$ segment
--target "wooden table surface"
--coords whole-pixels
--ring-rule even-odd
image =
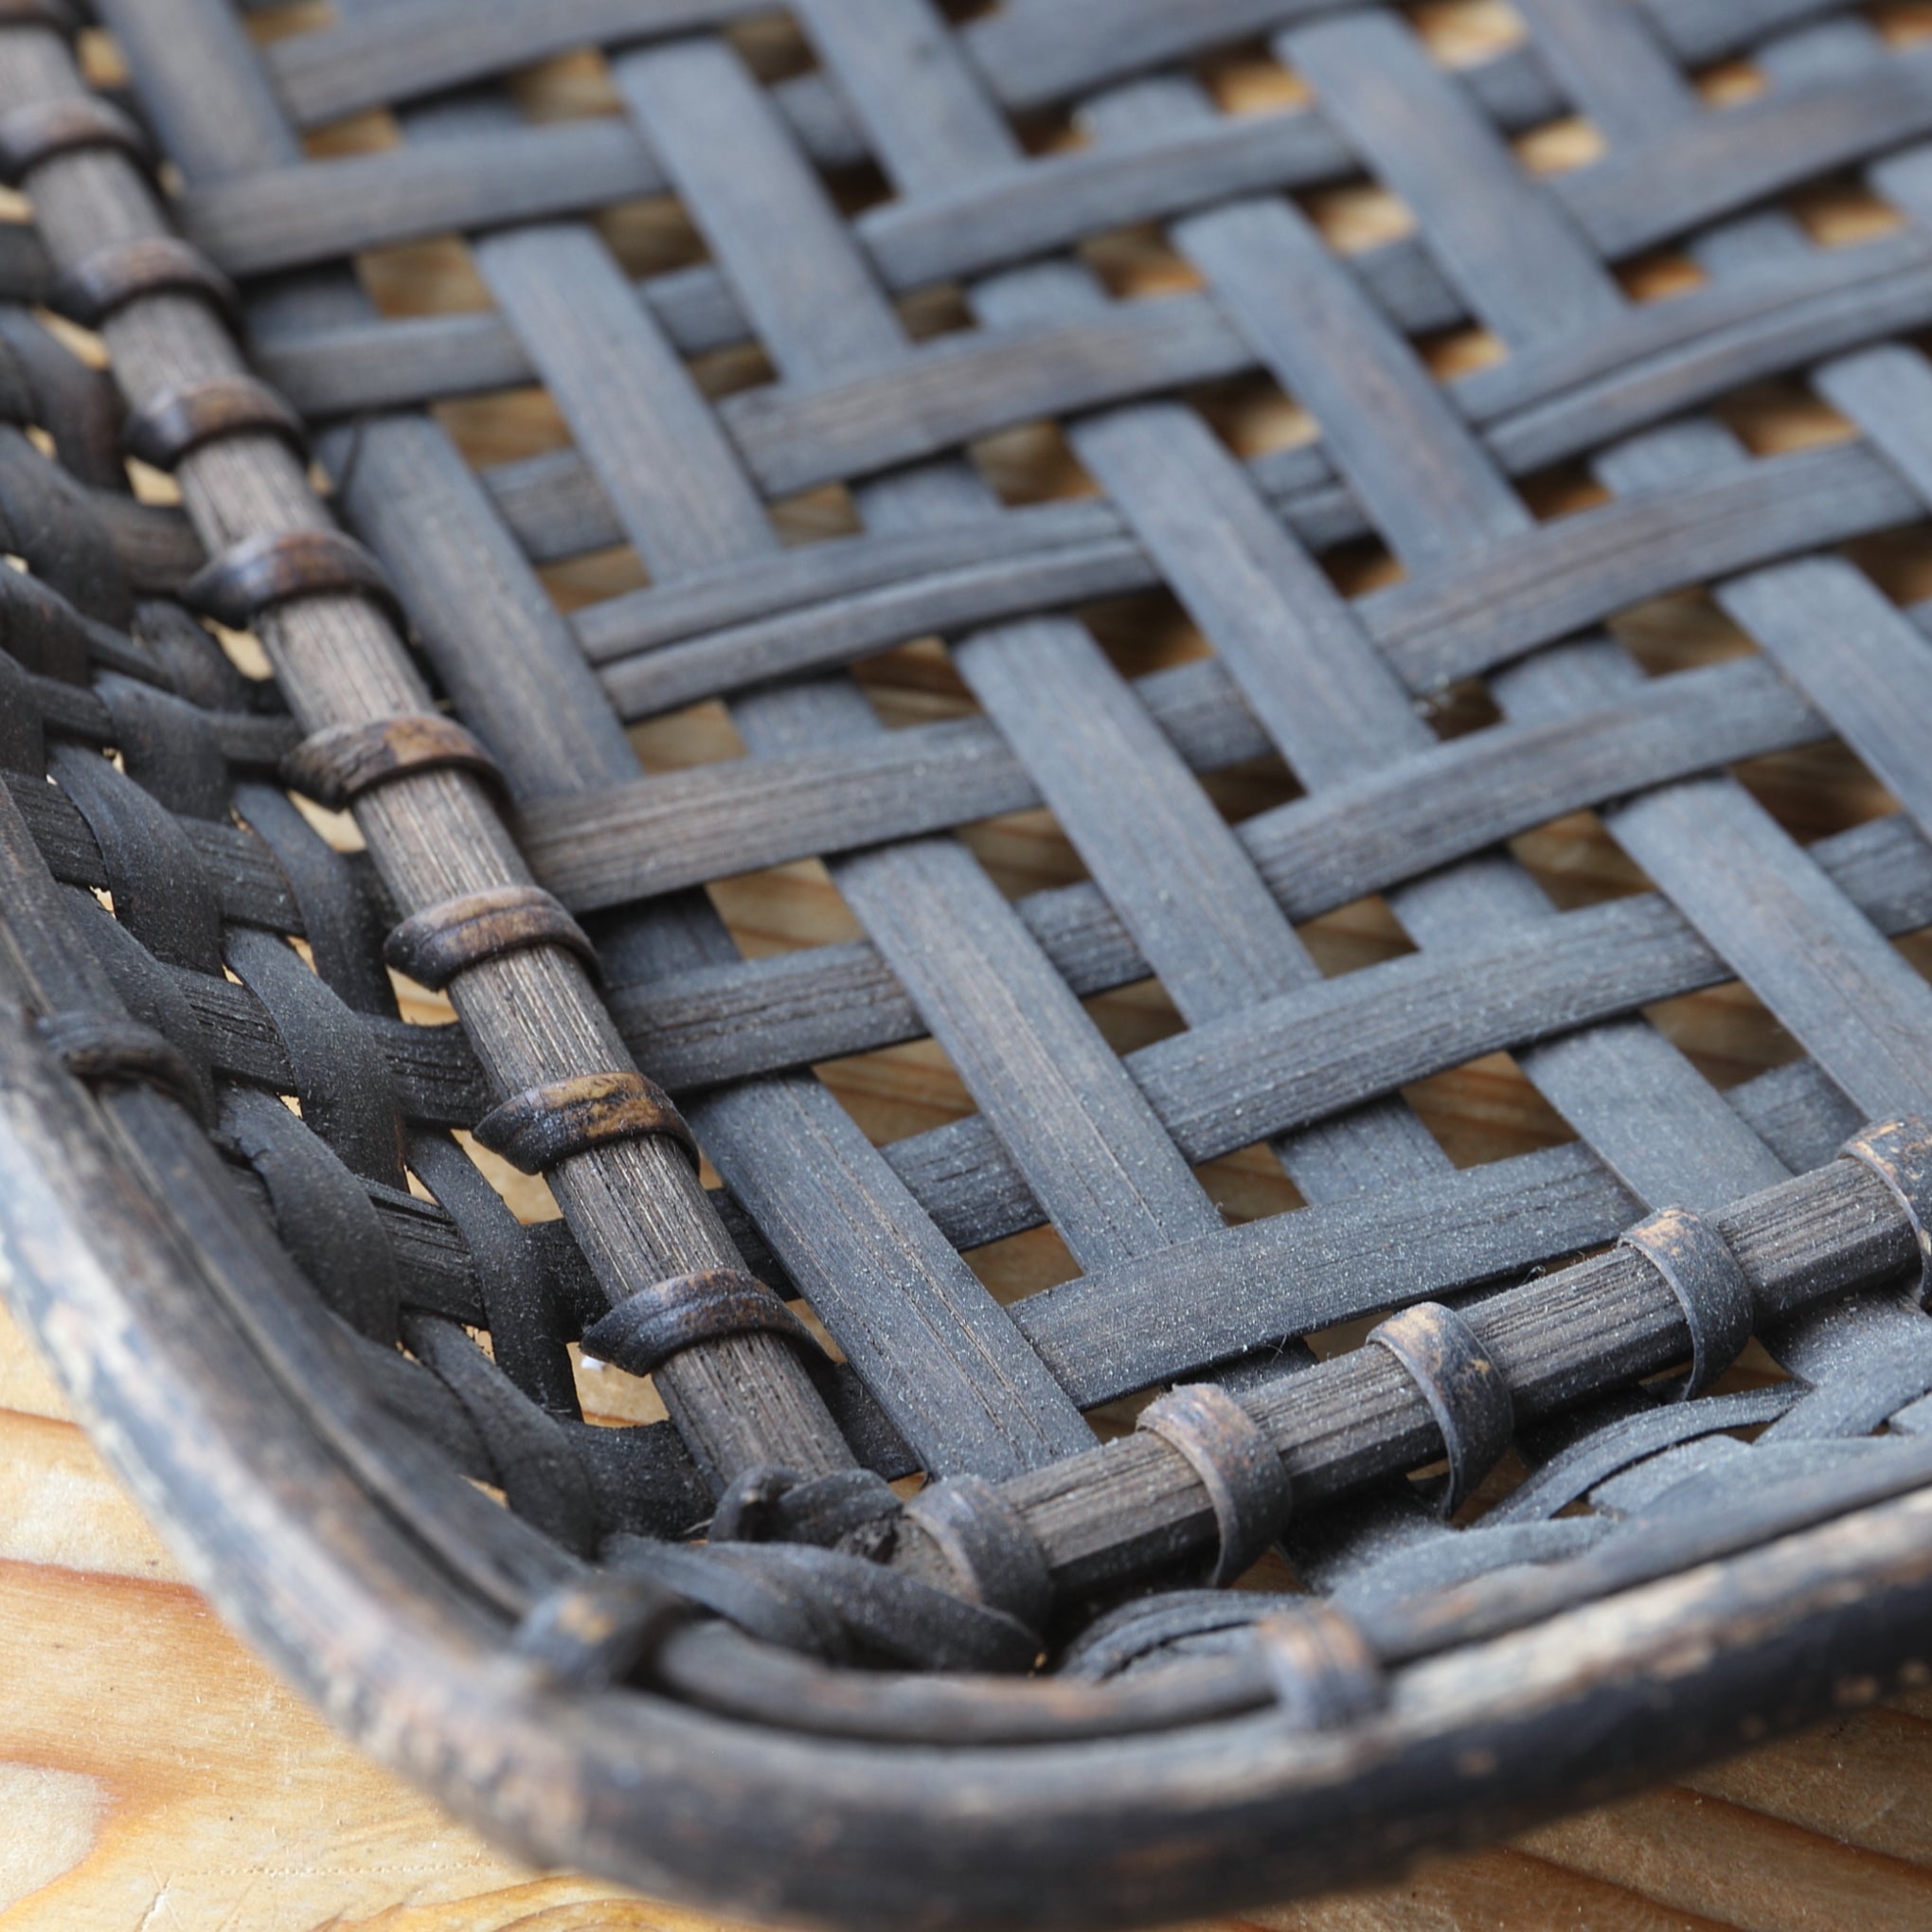
[[[219,1624],[108,1476],[20,1336],[0,1313],[0,1932],[251,1932],[380,1926],[386,1932],[554,1932],[718,1924],[579,1876],[541,1876],[500,1855],[336,1739]],[[1432,1864],[1382,1888],[1260,1914],[1243,1923],[1322,1932],[1727,1926],[1847,1932],[1932,1926],[1932,1691],[1857,1713],[1650,1795],[1537,1832],[1510,1847]],[[1504,1054],[1411,1087],[1407,1095],[1458,1162],[1491,1159],[1570,1137]],[[871,1135],[896,1139],[971,1106],[939,1050],[923,1042],[843,1063],[827,1077]],[[1817,747],[1756,762],[1740,776],[1789,829],[1808,840],[1889,808],[1884,794],[1842,750]],[[719,903],[748,952],[849,938],[856,930],[821,868],[802,864],[718,889]],[[1791,1056],[1794,1046],[1746,994],[1726,987],[1657,1008],[1652,1015],[1721,1084]],[[1645,882],[1586,813],[1512,844],[1565,905],[1642,888]],[[1615,627],[1654,671],[1673,670],[1749,649],[1702,597],[1665,599]],[[366,273],[390,313],[487,305],[460,243],[389,251]],[[1043,812],[969,828],[965,835],[1006,891],[1080,877],[1077,862]],[[888,653],[861,673],[889,723],[958,715],[970,706],[937,643]],[[503,460],[566,439],[546,398],[529,392],[439,412],[476,461]],[[1123,669],[1152,669],[1202,649],[1170,602],[1143,597],[1088,614]],[[1847,427],[1793,385],[1765,385],[1724,412],[1756,448],[1786,448],[1844,436]],[[1050,429],[994,438],[981,456],[1011,495],[1074,494],[1089,488]],[[1371,899],[1313,922],[1305,937],[1331,974],[1406,950],[1387,909]],[[1235,441],[1257,447],[1311,430],[1290,402],[1256,384],[1230,383],[1206,400]],[[1027,1293],[1072,1271],[1050,1230],[1033,1230],[972,1258],[996,1294]],[[691,244],[673,210],[638,208],[605,218],[604,233],[633,273],[675,264]],[[723,713],[703,707],[635,734],[648,765],[666,768],[735,753]],[[1210,1164],[1202,1176],[1232,1217],[1295,1205],[1279,1167],[1253,1152]],[[1495,0],[1438,0],[1422,18],[1452,58],[1483,52],[1516,30]],[[1403,226],[1404,212],[1374,188],[1319,196],[1313,213],[1341,246],[1359,245]],[[1122,1050],[1178,1024],[1158,988],[1143,984],[1091,1002],[1096,1019]],[[527,93],[546,113],[607,107],[609,83],[594,57],[551,63]],[[1932,595],[1932,546],[1922,532],[1859,549],[1893,595]],[[641,581],[635,558],[608,553],[546,574],[562,603],[580,604]],[[1116,286],[1149,289],[1183,273],[1154,237],[1130,236],[1096,253]],[[1847,240],[1887,220],[1857,188],[1808,196],[1804,217],[1822,234]],[[1239,817],[1291,795],[1278,763],[1217,777],[1210,789]],[[785,507],[780,525],[795,541],[850,528],[841,492],[822,492]],[[1596,152],[1592,131],[1570,122],[1521,144],[1532,167],[1571,167]],[[1251,106],[1295,91],[1279,69],[1232,67],[1218,84]],[[386,144],[394,128],[371,115],[317,141],[331,150]],[[1499,352],[1472,331],[1435,349],[1444,371]],[[1596,499],[1588,481],[1565,478],[1536,507],[1547,516]],[[1892,30],[1932,34],[1932,8],[1893,3],[1882,10]],[[1388,573],[1386,560],[1343,557],[1337,566],[1351,590]],[[701,373],[712,385],[757,380],[757,367],[721,357]],[[1440,718],[1450,731],[1484,721],[1480,699],[1466,696]],[[1744,68],[1706,77],[1708,92],[1748,93],[1753,76]],[[538,1182],[511,1192],[524,1213],[554,1212]],[[115,79],[114,50],[91,35],[87,51],[99,79]],[[268,30],[297,29],[311,15],[298,6],[268,18]],[[1685,267],[1656,259],[1641,271],[1662,289]]]

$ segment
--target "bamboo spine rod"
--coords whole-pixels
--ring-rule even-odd
[[[599,1146],[567,1159],[548,1175],[561,1206],[613,1305],[671,1275],[739,1264],[724,1228],[686,1158],[659,1136]],[[806,1372],[784,1342],[754,1333],[701,1343],[664,1366],[657,1379],[668,1408],[715,1489],[752,1464],[774,1462],[814,1474],[850,1464],[850,1455]],[[447,990],[479,1057],[502,1094],[633,1064],[580,963],[560,948],[542,946],[486,960],[462,973]],[[410,777],[357,800],[354,816],[399,907],[407,914],[468,893],[529,883],[527,868],[483,788],[468,776],[439,770]],[[396,628],[367,598],[309,596],[262,614],[257,630],[299,724],[309,732],[431,707]],[[296,457],[276,438],[257,434],[217,441],[185,456],[176,474],[188,517],[210,556],[260,532],[328,529],[333,525]],[[170,230],[139,171],[122,154],[89,151],[60,153],[33,170],[28,186],[57,269],[111,242],[166,237]],[[176,385],[247,373],[229,331],[200,297],[164,292],[136,297],[102,324],[118,383],[134,410]],[[8,59],[0,64],[0,107],[87,96],[67,47],[40,26],[8,26]]]
[[[1623,1245],[1496,1295],[1469,1309],[1464,1319],[1507,1384],[1517,1424],[1530,1422],[1684,1361],[1691,1345],[1684,1308],[1659,1272],[1632,1246]],[[1137,1433],[1001,1484],[1001,1493],[1039,1545],[1057,1591],[1065,1597],[1165,1570],[1212,1548],[1218,1523],[1208,1490],[1190,1461],[1158,1434]],[[1842,1158],[1741,1201],[1709,1222],[1738,1261],[1755,1300],[1761,1328],[1839,1293],[1883,1282],[1922,1260],[1914,1225],[1900,1199],[1866,1164]],[[1422,1390],[1389,1351],[1366,1347],[1289,1374],[1237,1399],[1283,1458],[1297,1510],[1426,1464],[1443,1454],[1444,1440]],[[945,1559],[923,1534],[903,1538],[895,1561],[923,1577],[946,1580]]]

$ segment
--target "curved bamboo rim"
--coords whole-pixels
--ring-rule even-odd
[[[1240,1906],[1375,1873],[1429,1848],[1522,1826],[1924,1675],[1932,1598],[1932,1489],[1880,1498],[1844,1485],[1811,1496],[1811,1527],[1392,1670],[1384,1710],[1336,1731],[1307,1733],[1265,1707],[1132,1736],[950,1748],[801,1736],[694,1708],[656,1690],[560,1691],[510,1652],[510,1617],[369,1489],[326,1424],[232,1318],[236,1287],[275,1305],[278,1284],[236,1268],[238,1226],[188,1232],[176,1209],[184,1178],[216,1159],[173,1103],[143,1089],[90,1094],[55,1066],[13,999],[0,1026],[0,1245],[8,1293],[118,1472],[217,1606],[351,1737],[528,1857],[586,1864],[652,1891],[757,1917],[818,1917],[848,1924],[1121,1924]],[[1901,1451],[1888,1482],[1932,1482],[1932,1452]]]

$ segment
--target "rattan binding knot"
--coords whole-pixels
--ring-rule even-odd
[[[1046,1553],[1014,1505],[993,1485],[977,1476],[960,1475],[928,1487],[907,1505],[904,1516],[938,1546],[957,1576],[960,1593],[974,1601],[1006,1613],[1032,1631],[1043,1630],[1052,1608],[1054,1590]]]
[[[1440,1303],[1422,1301],[1386,1319],[1370,1332],[1366,1340],[1386,1349],[1405,1369],[1427,1404],[1443,1440],[1450,1473],[1436,1500],[1439,1512],[1446,1518],[1456,1511],[1507,1450],[1513,1433],[1512,1404],[1507,1382],[1467,1321],[1455,1311]]]
[[[1279,1707],[1297,1729],[1328,1730],[1351,1724],[1378,1710],[1386,1700],[1386,1683],[1375,1654],[1356,1621],[1333,1604],[1313,1599],[1308,1603],[1263,1619],[1254,1626],[1254,1638]]]
[[[1178,1386],[1150,1404],[1138,1418],[1136,1428],[1156,1435],[1189,1461],[1209,1495],[1220,1532],[1215,1562],[1206,1581],[1211,1588],[1229,1585],[1261,1557],[1291,1512],[1293,1491],[1289,1474],[1272,1440],[1234,1397],[1210,1383]]]
[[[1921,1273],[1914,1291],[1919,1303],[1932,1307],[1932,1124],[1916,1117],[1905,1117],[1866,1128],[1843,1143],[1840,1155],[1858,1161],[1877,1175],[1899,1205],[1911,1227],[1921,1259]]]
[[[758,1464],[736,1476],[721,1497],[707,1532],[709,1542],[796,1542],[840,1549],[877,1561],[889,1554],[904,1507],[886,1481],[871,1470],[853,1467],[809,1479],[796,1471]]]
[[[775,1334],[809,1354],[819,1352],[815,1341],[775,1292],[755,1278],[737,1270],[717,1267],[675,1276],[637,1292],[584,1331],[581,1344],[587,1354],[641,1378],[693,1345],[756,1332]]]
[[[475,1125],[474,1138],[526,1173],[543,1172],[592,1148],[628,1139],[659,1136],[674,1142],[695,1168],[699,1159],[697,1144],[680,1112],[658,1085],[635,1070],[624,1069],[581,1076],[527,1089],[501,1103]]]
[[[388,965],[432,990],[440,990],[460,974],[485,962],[517,951],[554,944],[575,954],[594,971],[596,953],[583,930],[551,893],[533,886],[520,884],[462,895],[425,908],[403,921],[388,935],[384,951]]]
[[[122,444],[130,456],[162,470],[172,470],[187,455],[216,440],[250,433],[276,436],[299,453],[306,447],[305,430],[290,405],[268,385],[251,376],[230,375],[180,385],[160,392],[129,416],[123,430]]]
[[[134,122],[113,103],[98,96],[78,96],[27,102],[0,114],[0,180],[19,186],[33,170],[58,155],[104,148],[121,152],[145,170],[152,165],[148,142]]]
[[[233,323],[239,313],[239,298],[232,283],[196,247],[173,236],[145,236],[103,244],[62,270],[47,296],[50,308],[85,327],[98,330],[132,302],[156,295],[187,295],[206,300],[223,319]]]
[[[231,546],[198,571],[186,587],[186,599],[194,609],[231,628],[246,629],[262,611],[297,599],[324,596],[367,597],[394,613],[398,607],[385,571],[363,546],[338,530],[321,528],[259,533]]]
[[[607,1572],[564,1584],[545,1595],[524,1617],[511,1639],[512,1652],[552,1684],[587,1691],[633,1677],[670,1632],[690,1619],[694,1608],[683,1598],[643,1577]]]
[[[403,778],[434,770],[464,770],[483,778],[502,792],[504,782],[497,765],[474,736],[455,720],[438,713],[406,713],[359,724],[328,727],[304,739],[283,760],[280,774],[287,784],[330,809],[342,810],[367,792]]]
[[[1619,1243],[1640,1253],[1662,1278],[1682,1308],[1692,1344],[1691,1370],[1674,1389],[1678,1401],[1698,1395],[1737,1359],[1751,1337],[1757,1310],[1746,1276],[1728,1245],[1708,1220],[1686,1209],[1673,1208],[1663,1210],[1625,1231]]]
[[[81,1011],[51,1014],[38,1022],[38,1031],[70,1074],[89,1084],[116,1082],[149,1085],[175,1100],[206,1126],[214,1118],[211,1093],[180,1049],[154,1029],[132,1020],[103,1018]]]

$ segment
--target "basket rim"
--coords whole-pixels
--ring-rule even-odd
[[[1887,1678],[1923,1679],[1922,1633],[1932,1606],[1932,1450],[1916,1487],[1717,1561],[1566,1610],[1534,1626],[1396,1667],[1383,1711],[1339,1729],[1312,1733],[1267,1711],[1123,1739],[939,1748],[790,1735],[696,1710],[653,1690],[583,1691],[552,1685],[510,1649],[510,1622],[367,1489],[223,1303],[220,1259],[194,1239],[116,1117],[129,1111],[171,1133],[188,1166],[215,1158],[170,1102],[139,1088],[89,1092],[53,1062],[14,997],[0,1017],[0,1240],[8,1295],[114,1466],[217,1607],[358,1743],[532,1859],[589,1861],[648,1890],[752,1916],[870,1924],[1125,1924],[1239,1906],[1375,1873],[1431,1848],[1515,1828],[1876,1694]],[[277,1318],[276,1283],[237,1280]],[[186,1403],[206,1421],[191,1440],[177,1425]]]

